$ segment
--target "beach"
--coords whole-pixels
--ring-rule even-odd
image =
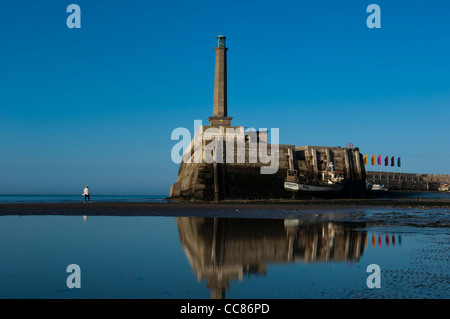
[[[25,216],[40,215],[86,216],[158,216],[187,217],[192,216],[203,217],[291,219],[295,218],[321,220],[375,222],[385,224],[449,227],[450,199],[444,198],[438,199],[394,198],[389,199],[344,199],[310,200],[235,201],[211,202],[107,202],[77,203],[0,203],[0,216],[13,215]]]
[[[448,298],[450,289],[448,282],[448,245],[450,218],[450,200],[446,194],[432,193],[418,193],[413,195],[360,199],[272,200],[233,200],[214,202],[169,201],[159,197],[101,197],[106,201],[73,202],[73,197],[34,196],[22,198],[38,202],[19,202],[20,197],[3,197],[4,202],[0,203],[0,240],[4,243],[0,249],[0,254],[5,262],[0,267],[0,277],[4,284],[0,291],[0,298],[149,298],[153,299],[192,298],[370,298]],[[82,289],[66,289],[67,265],[78,264],[82,273]],[[381,289],[371,289],[366,285],[367,267],[372,264],[380,265],[382,277]],[[27,266],[31,264],[35,266],[30,270]]]
[[[346,209],[374,207],[384,207],[417,208],[421,209],[430,208],[450,208],[450,199],[353,199],[336,199],[334,200],[236,200],[222,201],[217,203],[213,202],[166,202],[162,203],[148,202],[117,202],[65,203],[0,203],[0,215],[86,215],[86,213],[96,215],[107,215],[128,216],[137,215],[142,216],[165,215],[171,216],[171,212],[183,214],[187,212],[197,212],[202,215],[212,210],[226,213],[233,212],[237,209],[243,212],[250,210],[294,210],[298,211]]]
[[[0,255],[3,261],[0,267],[0,279],[4,283],[0,289],[0,298],[54,298],[58,299],[109,298],[191,299],[222,298],[240,299],[251,298],[359,298],[448,298],[450,291],[448,280],[448,252],[450,216],[449,202],[445,200],[395,199],[365,200],[289,201],[266,202],[260,201],[208,203],[178,202],[160,202],[24,203],[0,203]],[[382,278],[381,289],[371,289],[365,284],[368,277],[367,267],[372,264],[380,265]],[[81,289],[67,289],[67,266],[77,264],[81,270]]]

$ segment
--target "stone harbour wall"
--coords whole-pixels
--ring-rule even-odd
[[[256,141],[258,134],[249,135],[251,138],[239,143],[232,139],[215,140],[213,136],[201,135],[197,133],[183,157],[183,161],[180,165],[177,180],[171,187],[170,198],[177,198],[210,201],[228,199],[288,199],[293,197],[292,193],[284,189],[284,182],[289,169],[312,171],[310,175],[318,177],[325,168],[328,161],[334,161],[335,169],[343,174],[348,181],[346,185],[345,194],[357,197],[363,196],[365,192],[365,182],[366,176],[362,156],[357,149],[338,148],[319,146],[300,146],[281,144],[269,144],[264,141]],[[217,142],[216,146],[221,145],[223,152],[213,151],[210,146],[212,141]],[[265,174],[264,170],[270,167],[274,167],[271,174]],[[213,162],[205,160],[208,156],[215,159]]]
[[[367,179],[370,183],[375,184],[384,184],[388,189],[393,190],[413,190],[436,191],[441,183],[450,183],[450,175],[438,174],[417,174],[411,173],[389,172],[383,172],[367,171]]]

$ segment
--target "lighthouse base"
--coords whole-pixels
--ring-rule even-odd
[[[231,120],[234,118],[230,117],[224,117],[212,116],[208,118],[209,121],[211,126],[231,126]]]

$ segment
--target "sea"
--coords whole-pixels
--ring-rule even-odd
[[[16,194],[0,194],[0,203],[75,203],[84,201],[84,196],[80,195],[66,194]],[[165,199],[169,197],[169,194],[161,195],[117,195],[91,194],[90,198],[92,202],[157,202],[162,203],[167,201]],[[381,192],[375,196],[380,199],[398,198],[421,199],[450,199],[450,192]]]
[[[278,219],[274,210],[272,218],[259,218],[257,210],[249,216],[223,217],[175,216],[30,216],[26,215],[0,216],[0,299],[18,298],[23,299],[101,299],[106,298],[129,299],[207,299],[211,298],[256,299],[448,299],[450,295],[450,229],[448,223],[450,210],[440,208],[401,208],[375,207],[351,210],[345,220],[303,218],[299,214]],[[0,203],[69,203],[83,201],[80,195],[0,195]],[[123,202],[163,202],[166,196],[92,195],[92,201]],[[444,197],[449,195],[437,193],[422,194],[417,198]],[[433,219],[433,223],[407,222],[413,219]],[[359,218],[362,214],[377,214],[370,221]],[[334,216],[331,209],[326,216]]]
[[[4,195],[0,194],[0,203],[75,203],[84,201],[84,196],[76,195],[72,195],[36,194],[30,194],[26,195],[20,194],[12,194]],[[163,200],[169,196],[167,195],[101,195],[91,194],[90,198],[92,202],[166,202]]]

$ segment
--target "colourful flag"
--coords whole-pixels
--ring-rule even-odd
[[[379,155],[378,158],[378,165],[381,165],[381,155]]]
[[[375,155],[372,155],[371,160],[371,164],[374,165],[375,165]]]
[[[400,167],[401,167],[401,160],[399,156],[397,159],[397,166]]]
[[[391,166],[394,167],[395,167],[395,158],[393,155],[391,158]]]
[[[364,164],[367,165],[367,155],[368,154],[364,155]]]
[[[388,166],[389,164],[389,158],[387,155],[385,158],[385,166]]]

